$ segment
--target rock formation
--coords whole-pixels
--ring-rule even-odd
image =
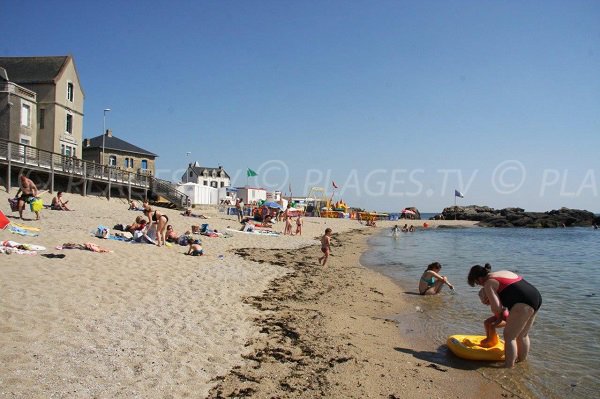
[[[479,221],[479,225],[485,227],[525,227],[538,228],[561,227],[584,226],[591,226],[595,223],[598,224],[599,217],[595,216],[592,212],[582,210],[563,208],[546,212],[526,212],[521,208],[506,208],[498,210],[485,206],[479,206],[471,205],[466,207],[458,206],[453,206],[445,208],[441,214],[444,219],[449,220],[466,220]]]

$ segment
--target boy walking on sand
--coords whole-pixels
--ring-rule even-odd
[[[322,237],[321,240],[321,250],[324,254],[322,257],[318,258],[319,264],[323,265],[324,266],[325,265],[330,254],[330,244],[332,232],[332,228],[326,228],[325,233]]]

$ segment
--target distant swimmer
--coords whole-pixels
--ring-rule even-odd
[[[392,229],[392,236],[397,237],[399,235],[400,231],[400,227],[397,225],[395,225]]]

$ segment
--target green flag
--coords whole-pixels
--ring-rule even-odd
[[[247,170],[247,177],[250,177],[257,176],[257,173],[252,170],[249,167]]]

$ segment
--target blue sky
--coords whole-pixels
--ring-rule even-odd
[[[85,93],[84,138],[100,135],[104,108],[112,108],[106,120],[114,135],[158,154],[159,177],[177,181],[188,162],[198,161],[205,166],[223,165],[237,185],[245,185],[247,167],[260,174],[249,183],[286,191],[304,195],[311,186],[323,186],[331,193],[332,179],[340,187],[334,195],[357,207],[393,211],[410,205],[432,213],[454,203],[454,188],[466,195],[458,203],[497,207],[518,206],[530,210],[549,210],[563,206],[600,211],[600,5],[598,1],[168,1],[38,2],[31,8],[14,1],[1,0],[0,56],[73,55]]]

